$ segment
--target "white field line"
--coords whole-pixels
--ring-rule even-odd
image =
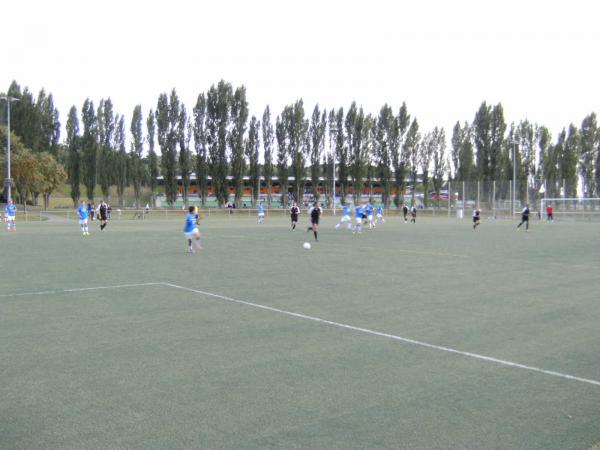
[[[58,290],[48,291],[26,292],[20,293],[0,294],[0,297],[4,298],[9,297],[27,296],[40,295],[48,295],[67,292],[71,292],[90,291],[104,289],[115,289],[132,287],[136,287],[158,285],[164,285],[164,283],[158,282],[149,282],[147,283],[140,283],[128,284],[116,285],[100,286],[80,288],[75,288]]]
[[[526,370],[598,386],[600,386],[600,381],[596,380],[583,378],[559,372],[539,368],[470,352],[463,351],[443,346],[436,345],[412,339],[345,324],[280,309],[246,301],[236,299],[204,291],[193,289],[170,283],[163,283],[163,285],[231,302],[253,307],[294,317],[360,332],[367,334],[386,338],[428,348],[469,357],[493,363]]]

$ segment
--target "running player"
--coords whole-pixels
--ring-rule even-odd
[[[300,210],[295,201],[290,209],[291,223],[292,226],[291,230],[295,230],[298,221],[298,217],[300,213]]]
[[[411,214],[411,223],[416,224],[417,209],[415,205],[414,204],[411,208],[410,212]]]
[[[374,228],[373,217],[374,209],[370,202],[367,202],[367,203],[364,210],[365,211],[368,225],[369,230],[370,229]]]
[[[529,226],[529,213],[530,213],[529,209],[528,204],[526,204],[522,211],[522,215],[521,222],[518,224],[517,229],[519,229],[521,225],[525,224],[526,232],[528,232]]]
[[[194,206],[190,206],[188,210],[189,211],[186,216],[184,230],[184,234],[187,240],[189,253],[195,253],[192,245],[193,241],[198,251],[203,249],[200,240],[201,235],[198,229],[198,221]]]
[[[408,215],[409,209],[407,205],[405,204],[403,204],[402,211],[403,209],[403,213],[404,223],[408,223]]]
[[[16,217],[16,213],[17,209],[13,202],[9,199],[5,207],[5,213],[7,225],[7,230],[10,231],[12,226],[12,231],[16,231],[16,223],[15,225]]]
[[[473,212],[473,230],[475,230],[480,223],[480,209],[476,207]]]
[[[310,210],[310,214],[311,226],[307,227],[307,232],[312,230],[316,241],[318,241],[318,228],[320,215],[322,214],[322,210],[319,202],[315,202],[314,206]]]
[[[376,218],[374,223],[375,227],[380,219],[382,223],[385,223],[385,220],[383,216],[383,206],[381,205],[380,204],[377,208]]]
[[[79,223],[83,234],[83,236],[89,236],[88,225],[88,210],[87,206],[83,200],[82,200],[78,209],[77,210],[78,215],[79,219]]]
[[[102,232],[107,225],[108,217],[108,206],[104,200],[100,203],[100,204],[98,208],[101,224],[100,229]]]
[[[361,205],[357,205],[355,209],[355,227],[353,231],[352,232],[353,234],[358,233],[360,234],[363,231],[361,231],[363,216],[363,206]]]
[[[351,209],[352,211],[351,205],[346,205],[344,207],[341,219],[336,225],[335,228],[338,230],[343,223],[347,223],[347,226],[348,230],[352,230],[352,220],[350,216],[351,214]]]
[[[263,222],[265,213],[264,212],[264,208],[262,204],[259,204],[258,207],[258,224],[260,224]]]

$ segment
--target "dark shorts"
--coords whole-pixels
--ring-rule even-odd
[[[364,212],[362,215],[362,219],[367,219],[367,216]]]
[[[107,214],[100,214],[100,220],[105,221],[107,220]]]
[[[320,224],[319,223],[319,218],[312,218],[311,220],[311,224],[316,225]]]
[[[475,223],[479,221],[480,219],[480,217],[473,217],[473,222]]]
[[[294,214],[292,214],[291,217],[291,221],[293,222],[297,222],[298,220],[298,215]]]
[[[528,216],[523,215],[522,218],[522,222],[528,222],[529,218]]]

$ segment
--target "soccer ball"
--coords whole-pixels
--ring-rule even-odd
[[[303,248],[307,250],[309,250],[311,248],[311,244],[309,242],[305,242],[303,245]]]

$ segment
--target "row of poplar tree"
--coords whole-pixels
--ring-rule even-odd
[[[342,108],[327,111],[316,105],[309,115],[301,99],[287,106],[273,119],[268,105],[261,118],[250,116],[245,86],[234,88],[229,82],[221,81],[199,97],[189,112],[174,90],[159,95],[156,107],[143,116],[140,104],[133,109],[127,137],[125,116],[116,112],[110,98],[101,100],[97,106],[87,98],[79,112],[75,105],[68,111],[65,142],[59,143],[61,124],[52,97],[41,90],[36,100],[26,87],[23,91],[14,81],[7,94],[20,99],[11,108],[11,128],[26,148],[51,155],[66,167],[73,201],[77,202],[82,195],[80,185],[85,186],[85,196],[93,201],[98,185],[106,199],[111,187],[115,185],[119,204],[123,206],[123,194],[126,186],[133,186],[136,204],[140,204],[141,186],[147,186],[156,193],[158,176],[163,176],[166,199],[171,205],[176,199],[180,182],[185,202],[195,172],[202,204],[207,200],[209,176],[213,194],[221,206],[229,201],[229,185],[233,184],[236,204],[241,202],[245,176],[249,177],[253,204],[257,201],[262,177],[270,198],[272,179],[290,180],[288,188],[294,198],[301,199],[306,189],[305,178],[331,180],[335,155],[336,175],[342,200],[346,198],[350,185],[355,198],[366,187],[376,181],[381,186],[383,204],[400,204],[406,191],[419,185],[424,192],[439,192],[447,180],[480,181],[487,187],[494,181],[512,180],[515,167],[520,197],[524,200],[526,189],[537,191],[543,184],[549,197],[559,196],[575,197],[580,179],[585,197],[600,195],[600,134],[595,113],[587,115],[579,128],[573,124],[562,130],[554,141],[547,127],[524,120],[507,126],[501,104],[481,104],[472,122],[455,123],[448,150],[445,129],[438,127],[423,133],[404,102],[396,112],[386,103],[375,116],[353,103],[346,111]],[[331,183],[324,183],[325,194],[331,195]],[[318,199],[317,183],[311,183],[313,195]],[[5,124],[5,112],[0,117]]]

